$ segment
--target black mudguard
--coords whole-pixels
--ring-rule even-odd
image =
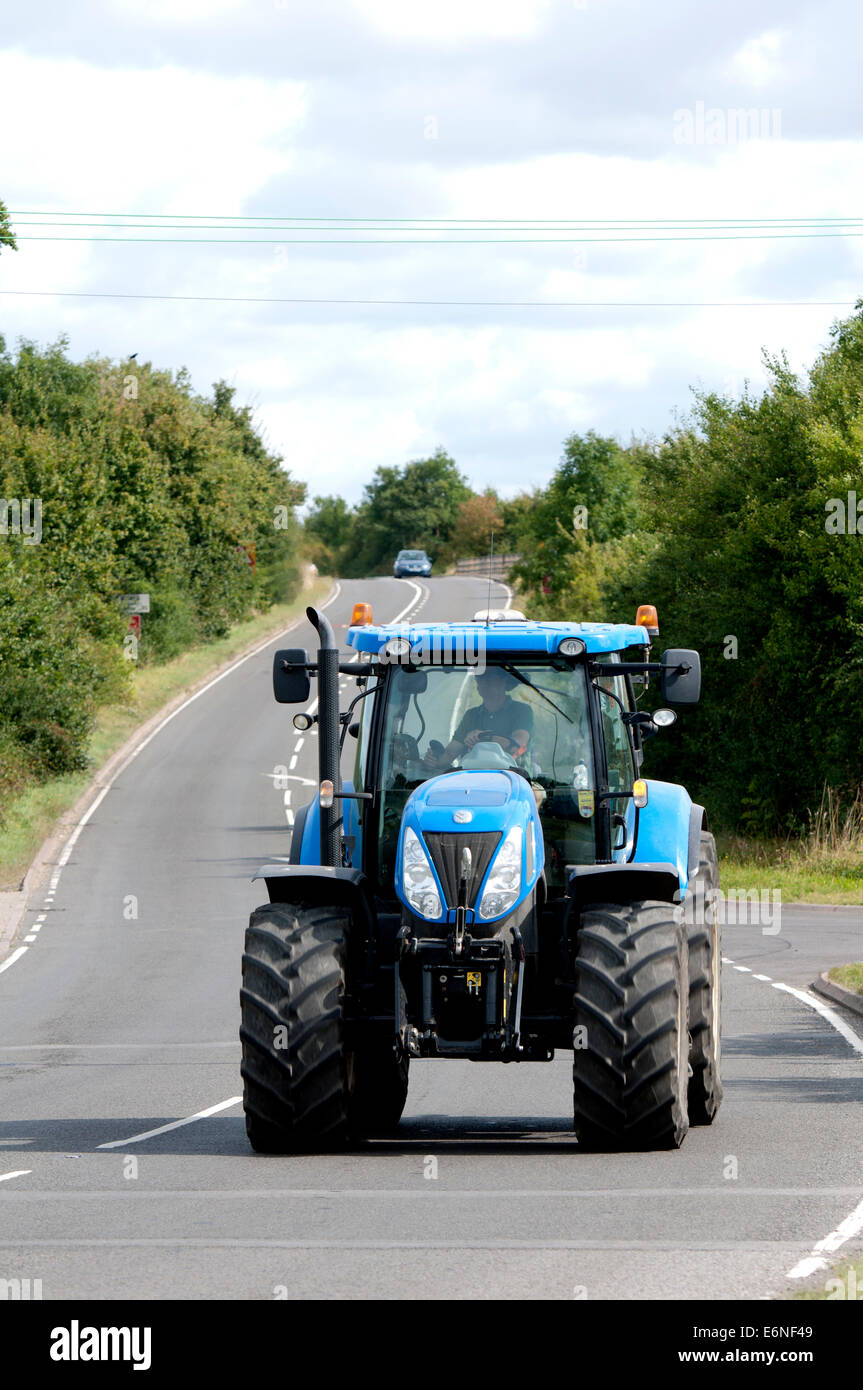
[[[626,905],[639,901],[680,902],[680,881],[677,869],[672,863],[625,863],[569,866],[568,891],[579,908],[598,902]]]
[[[355,923],[362,924],[368,937],[373,935],[376,915],[368,878],[361,870],[354,868],[280,863],[263,866],[253,877],[253,882],[264,878],[271,902],[294,903],[317,903],[347,907]]]

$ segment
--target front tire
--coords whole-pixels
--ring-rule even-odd
[[[629,905],[598,905],[584,911],[578,935],[575,963],[573,1094],[574,1125],[580,1145],[586,1149],[607,1151],[679,1148],[687,1132],[688,1034],[688,956],[685,932],[668,903],[642,902]]]
[[[348,1066],[344,1038],[345,957],[348,916],[341,908],[272,902],[256,909],[251,915],[245,941],[241,1003],[242,1071],[247,1134],[254,1150],[265,1153],[285,1153],[312,1147],[334,1148],[345,1141],[349,1128]]]

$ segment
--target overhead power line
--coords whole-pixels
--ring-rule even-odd
[[[291,222],[374,223],[450,223],[464,225],[485,224],[511,224],[535,226],[594,226],[600,224],[619,226],[639,225],[664,226],[681,223],[688,225],[739,223],[771,224],[777,222],[829,223],[861,221],[855,217],[813,215],[809,216],[697,218],[567,218],[553,219],[531,218],[483,218],[385,217],[365,218],[359,217],[272,215],[261,216],[250,214],[233,215],[213,214],[141,213],[47,211],[31,210],[9,210],[12,216],[127,218],[135,217],[174,222],[195,221]]]
[[[863,232],[838,231],[828,232],[734,234],[730,236],[716,235],[641,237],[499,238],[464,238],[445,240],[437,238],[298,238],[286,239],[235,237],[213,238],[203,237],[143,237],[61,236],[15,235],[18,241],[89,242],[129,244],[300,245],[500,245],[534,244],[539,245],[641,243],[649,242],[686,243],[701,241],[740,241],[788,239],[819,239],[862,236]]]
[[[649,222],[568,223],[553,227],[543,223],[454,225],[440,226],[426,221],[395,227],[381,224],[346,227],[342,224],[330,222],[318,223],[314,227],[300,226],[290,220],[269,222],[265,227],[248,220],[240,227],[226,224],[224,220],[196,221],[194,226],[166,218],[157,223],[128,220],[110,223],[103,220],[75,220],[65,217],[38,221],[18,220],[15,227],[56,228],[72,229],[94,227],[101,230],[196,231],[204,230],[269,232],[274,231],[358,231],[417,232],[434,231],[449,234],[456,233],[488,231],[498,234],[503,231],[621,231],[656,230],[685,232],[711,229],[725,234],[740,229],[750,232],[757,228],[764,228],[772,232],[780,230],[847,230],[863,225],[863,219],[843,219],[841,223],[806,220],[737,221],[701,223],[671,222],[660,225]]]
[[[830,216],[770,218],[554,219],[363,218],[220,215],[85,213],[23,211],[13,214],[13,230],[20,241],[106,242],[139,244],[284,245],[569,245],[838,238],[863,236],[863,218]]]
[[[788,300],[756,301],[723,300],[713,301],[563,301],[549,300],[533,301],[384,299],[186,295],[119,292],[75,292],[44,290],[0,290],[0,295],[40,297],[66,297],[106,299],[258,304],[291,304],[369,306],[487,307],[542,308],[739,308],[810,307],[845,308],[856,303],[852,298],[839,301],[792,301]]]

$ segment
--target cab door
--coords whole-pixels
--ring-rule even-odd
[[[613,798],[610,802],[612,825],[612,856],[615,862],[625,862],[632,857],[634,850],[636,813],[631,794],[636,771],[630,732],[623,719],[623,713],[631,708],[630,692],[625,677],[612,675],[610,671],[598,678],[607,769],[608,789]],[[614,661],[608,660],[603,665],[613,668]]]

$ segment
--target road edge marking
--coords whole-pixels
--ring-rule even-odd
[[[863,1039],[842,1019],[827,1005],[815,996],[807,992],[783,983],[774,981],[771,987],[777,990],[788,993],[811,1008],[825,1019],[854,1049],[859,1055],[863,1056]]]
[[[829,1261],[823,1256],[835,1253],[846,1241],[859,1234],[863,1228],[863,1200],[855,1209],[832,1231],[814,1246],[809,1256],[803,1258],[789,1271],[786,1277],[790,1279],[804,1278],[818,1271],[829,1267]]]
[[[121,1148],[174,1130],[213,1115],[242,1102],[242,1095],[231,1098],[187,1117],[132,1136],[127,1138],[104,1143],[97,1146],[97,1150],[107,1150]]]

